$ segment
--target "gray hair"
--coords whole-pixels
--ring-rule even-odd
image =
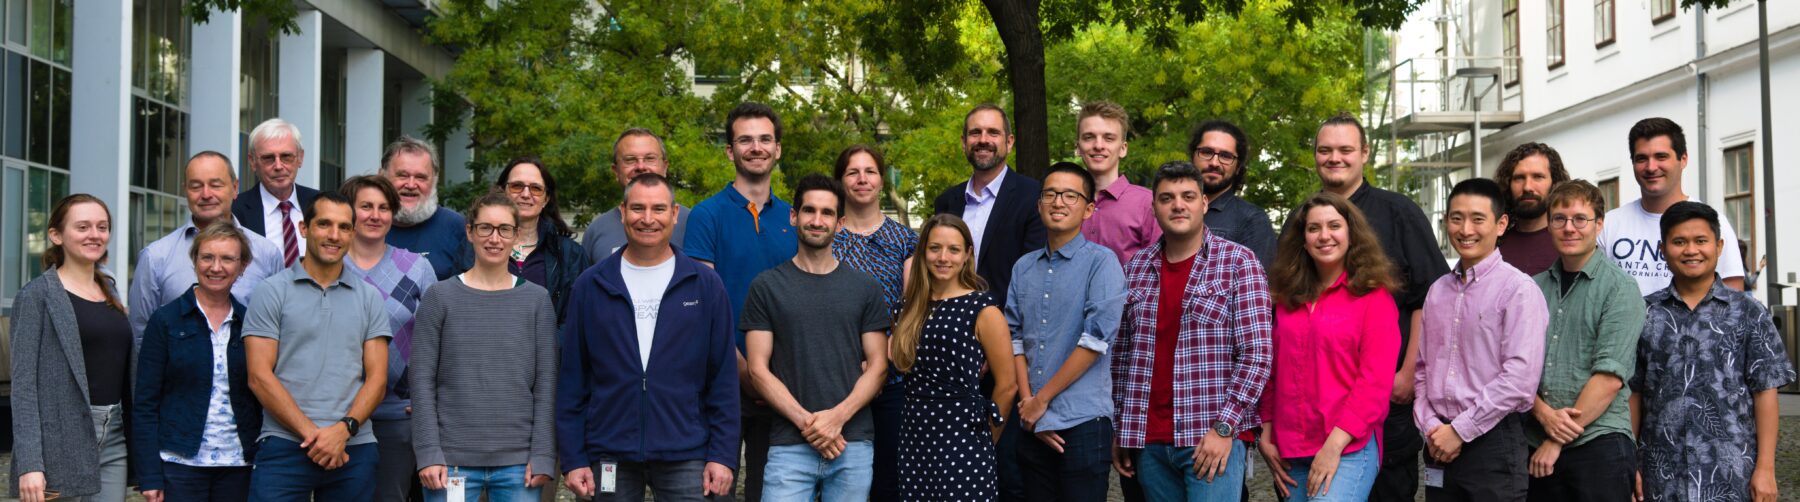
[[[279,118],[271,118],[257,125],[251,132],[249,139],[250,156],[256,156],[257,145],[264,142],[287,138],[291,138],[300,151],[304,152],[301,133],[299,129],[291,123]]]
[[[434,178],[439,171],[438,158],[435,148],[432,144],[409,135],[403,135],[386,146],[380,160],[382,173],[389,173],[391,160],[400,153],[421,154],[426,155],[430,160]]]

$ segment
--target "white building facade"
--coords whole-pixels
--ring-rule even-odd
[[[1800,201],[1789,197],[1768,208],[1765,195],[1800,193],[1800,175],[1791,166],[1800,156],[1800,95],[1785,91],[1800,81],[1800,2],[1767,2],[1774,166],[1765,166],[1758,52],[1758,6],[1756,0],[1734,0],[1727,7],[1701,12],[1681,9],[1677,0],[1432,0],[1393,39],[1394,93],[1373,112],[1380,164],[1414,176],[1420,201],[1434,217],[1443,208],[1442,194],[1453,182],[1473,176],[1491,177],[1506,153],[1524,142],[1543,142],[1557,149],[1572,177],[1592,181],[1608,192],[1610,207],[1639,198],[1626,140],[1629,128],[1640,119],[1661,116],[1677,121],[1686,131],[1689,163],[1682,182],[1685,192],[1715,207],[1732,222],[1754,258],[1766,256],[1771,239],[1778,239],[1781,282],[1800,267],[1800,225],[1780,225],[1772,237],[1766,226],[1777,213],[1800,211]],[[1475,101],[1485,110],[1478,157],[1469,130]],[[1456,74],[1463,67],[1499,68],[1498,75],[1483,77],[1480,69]],[[1765,184],[1764,172],[1774,169],[1775,184]],[[1767,276],[1757,294],[1767,300]],[[1436,129],[1419,125],[1444,118]],[[1794,304],[1796,293],[1788,291],[1784,303]]]
[[[185,0],[5,0],[0,12],[0,307],[8,307],[19,288],[39,273],[48,216],[55,201],[70,193],[91,193],[108,203],[114,215],[110,265],[123,291],[136,250],[188,221],[180,183],[186,158],[208,149],[224,153],[240,171],[240,190],[252,187],[256,179],[246,166],[248,132],[265,119],[280,117],[300,127],[306,156],[297,181],[304,186],[331,188],[348,176],[376,172],[383,145],[402,134],[420,136],[432,117],[429,80],[447,75],[454,58],[449,50],[426,43],[420,32],[433,9],[429,0],[300,0],[297,33],[281,34],[260,19],[237,12],[212,12],[208,23],[195,23],[181,12]],[[449,179],[456,180],[470,155],[466,135],[460,134],[440,146]]]

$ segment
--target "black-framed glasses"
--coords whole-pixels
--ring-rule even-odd
[[[516,195],[529,190],[531,195],[540,197],[545,194],[545,189],[544,185],[530,184],[523,182],[511,182],[506,185],[506,189],[508,193]]]
[[[1085,194],[1075,191],[1059,191],[1051,189],[1045,189],[1040,194],[1040,203],[1057,203],[1066,200],[1071,204],[1078,204],[1087,202],[1087,198]]]
[[[478,237],[489,237],[498,232],[501,237],[509,239],[514,237],[517,232],[517,226],[508,224],[496,225],[482,223],[478,223],[470,226],[472,233]]]
[[[1594,218],[1589,218],[1585,216],[1580,216],[1572,218],[1563,216],[1554,216],[1550,218],[1550,226],[1557,228],[1564,228],[1571,225],[1576,229],[1585,229],[1592,222],[1597,220]]]
[[[1195,148],[1194,153],[1199,160],[1206,161],[1210,161],[1216,158],[1220,162],[1226,165],[1235,165],[1239,159],[1236,154],[1226,151],[1217,150],[1203,146]]]

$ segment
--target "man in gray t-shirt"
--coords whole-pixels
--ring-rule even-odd
[[[632,128],[623,132],[614,143],[612,172],[622,188],[641,174],[651,173],[668,178],[668,161],[662,139],[646,128]],[[581,244],[588,254],[591,263],[599,263],[627,244],[627,237],[619,208],[615,207],[593,219],[582,235]],[[676,205],[676,222],[671,232],[670,243],[678,249],[683,246],[688,210]]]
[[[362,427],[385,393],[390,328],[380,295],[352,272],[345,270],[342,261],[354,232],[351,202],[338,192],[323,192],[304,209],[299,231],[309,249],[300,261],[270,277],[256,288],[244,316],[243,332],[246,366],[252,390],[266,410],[250,486],[256,500],[370,500],[373,496],[377,456],[373,432]]]
[[[739,328],[746,332],[747,358],[754,386],[785,421],[778,420],[771,429],[768,462],[764,472],[762,500],[811,500],[818,494],[825,500],[866,499],[873,475],[873,423],[866,406],[881,388],[886,373],[886,330],[892,323],[880,285],[871,276],[839,263],[829,248],[841,221],[845,193],[837,181],[815,173],[798,181],[792,218],[799,235],[799,252],[793,259],[760,274],[751,284]]]

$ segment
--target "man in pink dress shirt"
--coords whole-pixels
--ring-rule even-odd
[[[1458,183],[1451,192],[1444,219],[1448,239],[1461,260],[1452,273],[1439,278],[1430,288],[1425,302],[1413,418],[1424,437],[1429,461],[1424,475],[1427,501],[1525,501],[1530,477],[1526,468],[1530,452],[1524,434],[1522,414],[1531,410],[1542,373],[1548,313],[1544,296],[1531,278],[1504,261],[1495,244],[1508,225],[1502,188],[1492,180],[1477,178]]]
[[[1083,225],[1081,231],[1085,238],[1112,250],[1116,253],[1122,265],[1128,262],[1135,253],[1160,239],[1162,233],[1151,208],[1152,195],[1149,189],[1133,184],[1120,173],[1121,162],[1127,154],[1130,130],[1128,113],[1120,105],[1106,100],[1084,104],[1078,115],[1076,152],[1082,163],[1094,177],[1096,183],[1095,212]]]

